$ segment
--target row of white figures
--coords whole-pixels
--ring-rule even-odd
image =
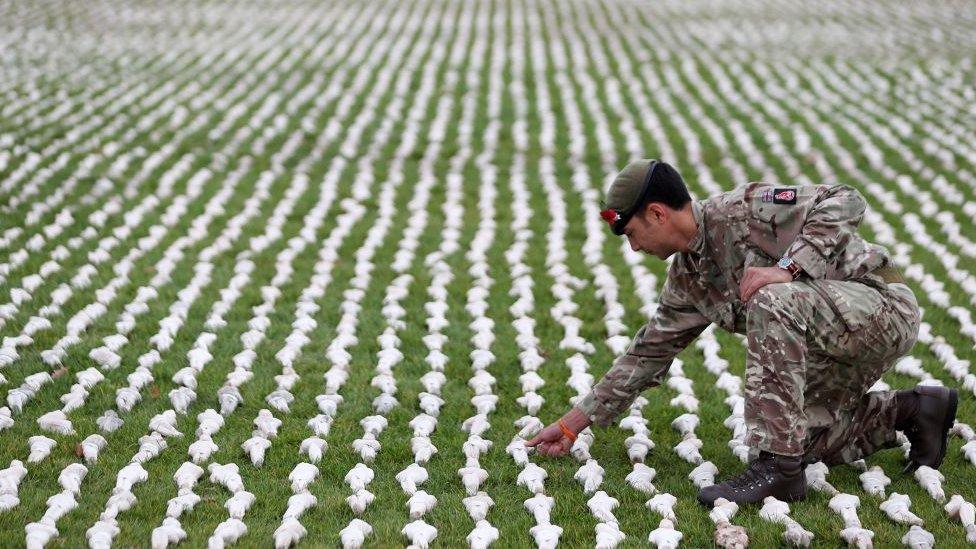
[[[198,463],[205,463],[218,448],[212,437],[224,425],[224,416],[212,408],[197,414],[196,440],[189,445],[188,452],[192,462],[186,462],[174,475],[178,488],[178,494],[169,500],[166,516],[153,533],[153,544],[161,547],[178,542],[186,536],[179,522],[179,516],[191,511],[200,498],[192,492],[192,484],[189,480],[203,472]],[[213,358],[208,348],[217,340],[217,333],[201,332],[187,354],[188,366],[178,370],[171,378],[179,386],[168,394],[173,408],[159,415],[166,418],[166,435],[181,436],[175,425],[176,413],[185,414],[196,398],[197,376]],[[149,359],[139,367],[149,367],[161,361],[160,353],[177,334],[185,311],[209,280],[195,277],[185,292],[181,292],[181,301],[171,306],[171,316],[160,322],[160,332],[152,340],[159,348],[141,357]],[[260,191],[250,198],[244,210],[228,222],[228,227],[222,235],[231,235],[204,249],[200,254],[199,265],[227,248],[240,234],[240,227],[258,212],[262,193],[267,193],[271,179],[265,175],[258,184]],[[214,303],[208,315],[208,324],[218,331],[225,323],[213,322],[240,297],[240,291],[250,280],[255,265],[245,255],[235,267],[235,274],[221,293],[222,299]],[[210,540],[210,544],[221,544],[242,535],[240,525],[245,511],[253,502],[254,496],[244,492],[233,497],[226,504],[232,518],[218,526]],[[263,456],[258,456],[260,446],[254,438],[272,436],[274,419],[267,410],[263,410],[254,437],[241,446],[257,461],[263,461]],[[290,212],[295,204],[294,192],[286,192],[286,196],[275,210],[279,219],[283,212]],[[279,295],[266,289],[261,290],[265,299],[272,299]],[[220,468],[211,464],[212,480]],[[134,308],[125,314],[141,314],[141,308]],[[130,386],[136,396],[141,386]],[[235,366],[240,367],[240,355],[235,358]],[[151,423],[150,427],[159,427],[162,422]],[[224,409],[222,401],[222,411],[228,414],[233,410]],[[267,230],[271,232],[274,224],[270,224]],[[134,317],[129,317],[128,323],[134,322]],[[283,268],[279,260],[278,269]],[[249,323],[253,331],[255,324]]]
[[[728,447],[737,458],[743,463],[749,463],[749,447],[745,444],[746,430],[744,414],[745,401],[742,392],[743,379],[728,372],[729,362],[719,356],[720,345],[714,335],[715,325],[707,327],[696,342],[696,346],[703,351],[705,369],[717,377],[716,386],[726,392],[727,396],[724,401],[730,410],[730,414],[724,421],[724,425],[732,431],[732,436],[728,442]]]
[[[287,413],[293,397],[290,391],[299,378],[293,367],[294,360],[300,356],[302,347],[309,341],[307,333],[317,326],[311,315],[319,309],[314,300],[324,294],[326,286],[331,282],[331,272],[337,258],[337,249],[356,222],[365,212],[358,202],[348,199],[340,203],[344,213],[336,217],[336,228],[322,243],[318,260],[314,267],[315,274],[307,287],[303,290],[296,306],[296,320],[292,323],[293,331],[286,339],[286,345],[276,353],[275,357],[283,366],[283,372],[275,377],[277,388],[265,397],[265,401],[280,411]],[[299,450],[308,456],[313,463],[319,462],[327,446],[324,438],[328,433],[332,418],[342,398],[339,394],[318,395],[316,400],[323,412],[307,421],[314,434],[301,442]],[[303,242],[310,243],[335,197],[338,170],[344,166],[344,162],[334,162],[326,176],[327,185],[319,200],[306,217],[305,228],[302,232]],[[252,452],[252,460],[257,464],[263,460],[263,453],[270,445],[270,440],[256,435],[244,443],[245,450]],[[347,309],[358,307],[357,303],[362,297],[362,290],[347,290],[342,322],[348,323],[350,316],[355,317],[355,312]],[[297,516],[292,522],[286,514],[281,525],[283,535],[297,535]],[[271,284],[283,283],[292,270],[280,271]],[[358,138],[353,131],[342,146],[351,148]],[[357,121],[369,119],[376,114],[368,110],[361,113]],[[315,147],[320,148],[333,139],[332,135],[317,143]],[[300,250],[293,248],[288,261],[288,265]],[[228,401],[237,401],[231,398],[228,394]]]
[[[422,518],[438,504],[435,496],[418,487],[428,481],[429,475],[422,463],[426,463],[436,450],[429,438],[437,426],[440,407],[444,402],[440,395],[440,381],[428,387],[435,390],[422,392],[417,398],[422,410],[411,420],[410,425],[414,431],[411,447],[415,459],[395,476],[405,494],[409,496],[407,504],[410,521],[399,531],[413,546],[427,548],[438,535],[438,529]],[[450,324],[446,316],[448,309],[446,285],[453,279],[450,268],[441,258],[457,249],[459,213],[450,211],[451,205],[459,202],[460,179],[448,175],[444,207],[446,213],[444,235],[439,250],[426,256],[425,261],[432,277],[426,292],[431,300],[424,303],[425,325],[428,333],[424,340],[429,350],[426,361],[430,369],[428,373],[443,373],[447,358],[441,350],[446,340],[440,331]],[[413,262],[416,246],[415,238],[420,235],[428,223],[427,207],[430,197],[430,190],[437,180],[432,162],[440,150],[440,140],[433,145],[426,150],[421,160],[420,172],[422,181],[421,192],[413,197],[411,211],[419,211],[424,215],[412,216],[405,233],[412,247],[400,249],[398,259],[404,270]],[[444,108],[432,122],[431,133],[437,137],[445,132],[452,101],[442,98],[439,105]],[[402,354],[398,353],[396,362],[402,361]]]
[[[410,266],[422,228],[411,225],[398,245],[393,267],[400,275],[387,287],[382,312],[389,328],[377,339],[382,347],[380,360],[384,364],[370,383],[381,390],[381,394],[374,402],[374,410],[388,412],[395,402],[396,383],[392,367],[403,359],[403,354],[398,349],[400,340],[395,333],[407,325],[402,319],[407,314],[399,302],[406,297],[413,277],[402,273]],[[329,346],[325,356],[334,364],[325,375],[326,395],[336,394],[347,379],[351,356],[345,348],[358,341],[355,334],[356,318],[352,315],[345,331],[337,329],[337,337]],[[369,466],[361,462],[346,473],[345,480],[353,493],[345,499],[348,506],[358,515],[362,515],[376,497],[367,488],[375,476]],[[356,517],[339,533],[343,547],[349,549],[361,546],[372,533],[372,525]],[[374,446],[366,439],[375,439],[379,426],[386,421],[381,414],[363,424],[364,436],[360,439],[359,452],[373,453]],[[394,155],[394,166],[400,166],[414,146],[415,140],[407,138],[397,149]],[[415,440],[419,437],[428,439],[435,426],[428,423],[421,425],[415,419],[411,423]],[[410,111],[414,111],[433,90],[432,82],[425,81]],[[360,268],[360,262],[369,262],[371,251],[369,256],[357,253],[357,272],[366,276],[357,277],[365,285],[372,269]],[[388,191],[381,194],[392,196],[394,190],[402,181],[402,176],[391,170],[391,178],[387,183]],[[429,191],[414,194],[413,203],[424,198]],[[397,475],[402,478],[420,471],[413,470]],[[382,226],[383,235],[389,230],[387,220]],[[424,183],[428,188],[433,182],[426,178]],[[379,442],[375,440],[375,451],[379,451]],[[373,241],[378,246],[382,239],[378,238]],[[387,217],[392,214],[387,207]],[[343,319],[351,314],[346,312]]]
[[[478,414],[462,422],[462,427],[469,435],[461,448],[466,458],[465,465],[457,471],[467,496],[465,503],[476,525],[466,538],[470,547],[486,547],[498,538],[498,530],[487,521],[487,510],[493,502],[480,488],[489,475],[481,466],[479,457],[490,449],[492,442],[480,436],[489,428],[488,416],[498,399],[492,392],[493,378],[487,371],[487,367],[494,362],[494,356],[489,349],[495,338],[493,330],[494,323],[484,315],[487,305],[483,298],[472,301],[469,292],[468,301],[479,314],[469,325],[475,332],[470,339],[475,348],[470,354],[474,374],[467,384],[476,393],[472,403],[478,402]],[[447,339],[439,332],[449,324],[444,316],[447,311],[447,284],[453,280],[452,269],[444,260],[461,248],[459,240],[464,217],[462,176],[461,171],[469,153],[467,143],[472,135],[461,134],[462,143],[458,153],[452,157],[450,170],[445,179],[445,198],[441,207],[444,223],[443,238],[437,250],[424,258],[432,279],[427,291],[431,299],[423,306],[428,315],[426,323],[429,333],[423,340],[436,360],[427,362],[430,367],[428,374],[443,374],[444,365],[442,347]],[[438,383],[432,390],[418,395],[419,406],[424,411],[414,419],[429,415],[435,418],[430,424],[435,425],[443,400],[440,396],[442,384]],[[436,529],[418,521],[422,513],[416,513],[417,507],[411,504],[410,518],[415,520],[403,528],[402,533],[415,543],[417,535],[426,533],[425,544],[436,537]],[[476,105],[477,75],[469,71],[467,81],[474,86],[463,97],[462,126],[473,124]],[[477,281],[486,296],[491,280],[485,275]],[[420,502],[427,501],[429,506],[436,504],[436,498],[426,495]],[[483,515],[479,516],[473,508],[483,510]],[[428,457],[415,453],[415,459]]]
[[[170,427],[172,427],[171,423],[173,422],[166,422],[168,423]],[[162,428],[164,426],[161,424],[158,426]]]
[[[178,543],[186,538],[186,533],[179,520],[182,515],[192,510],[201,499],[193,490],[194,487],[205,472],[203,468],[193,462],[184,462],[172,476],[178,490],[178,495],[168,501],[166,515],[161,525],[153,529],[151,536],[151,542],[153,549],[163,549],[170,545]]]
[[[512,168],[508,179],[513,202],[521,205],[523,215],[512,216],[511,229],[515,237],[505,254],[512,280],[509,294],[514,300],[508,308],[513,317],[512,325],[517,332],[516,343],[520,350],[519,359],[523,373],[536,372],[544,361],[537,349],[539,341],[534,332],[535,320],[532,316],[535,306],[533,290],[534,284],[531,267],[523,262],[532,233],[527,221],[532,217],[531,196],[526,186],[524,172],[524,155],[517,153],[512,158]],[[506,447],[506,451],[517,465],[522,468],[517,477],[517,484],[525,487],[534,495],[523,503],[525,510],[533,515],[536,523],[529,531],[539,548],[554,547],[562,533],[562,528],[551,523],[550,512],[555,503],[553,498],[544,494],[544,480],[548,474],[541,467],[529,461],[525,439],[534,436],[542,427],[541,420],[532,416],[526,416],[515,423],[520,430]]]
[[[0,365],[13,363],[20,357],[15,348],[19,345],[26,345],[33,342],[32,336],[39,331],[49,329],[52,325],[48,318],[42,316],[32,318],[24,327],[20,336],[4,339],[4,348],[0,353]],[[51,303],[43,308],[47,314],[52,315],[60,312],[60,305],[67,301],[73,293],[73,288],[87,287],[91,278],[97,271],[91,263],[80,269],[78,274],[72,280],[72,286],[63,284],[51,293]],[[109,300],[115,296],[115,285],[96,292],[99,300],[84,308],[68,321],[68,329],[80,333],[81,324],[86,324],[86,319],[104,314]],[[127,273],[131,266],[131,261],[124,260],[113,269],[120,274],[115,280],[118,285],[127,280]],[[64,353],[45,351],[41,356],[50,364],[58,365]],[[134,220],[139,217],[140,211],[136,211],[130,219]],[[19,395],[8,394],[8,399],[13,398],[18,399]],[[135,248],[129,255],[138,252],[139,248]],[[22,408],[26,401],[18,404],[18,408]],[[70,341],[77,340],[77,336]]]
[[[589,213],[584,218],[586,237],[582,247],[584,262],[592,272],[597,295],[604,303],[605,312],[603,317],[607,335],[605,343],[615,355],[622,354],[632,341],[623,322],[624,309],[618,300],[619,286],[613,273],[602,260],[604,240],[607,236],[603,222],[596,214],[600,209],[598,204],[600,192],[590,186],[591,179],[580,155],[574,154],[569,156],[569,164],[573,173],[570,178],[575,195],[581,199],[583,211]],[[556,174],[556,163],[551,154],[555,147],[553,131],[540,133],[544,153],[539,163],[539,175],[550,204],[550,211],[554,212],[553,226],[563,230],[566,219],[564,194]],[[573,131],[569,132],[570,150],[582,152],[587,149],[586,136],[580,114],[573,100],[566,104],[568,90],[560,88],[566,120]],[[538,80],[535,87],[538,107],[550,125],[555,118],[544,81]],[[606,135],[607,141],[598,139],[597,144],[605,168],[616,164],[611,137]],[[558,282],[579,288],[580,282],[564,274],[566,264],[550,265],[550,272]],[[538,71],[545,71],[546,58],[538,53],[538,43],[533,43],[533,60]],[[606,132],[606,125],[598,124],[596,130],[602,138]],[[516,102],[527,103],[527,96],[516,95]],[[586,346],[577,344],[574,348],[579,351],[588,352]],[[584,93],[590,92],[593,88],[585,88]]]
[[[257,212],[257,206],[263,202],[263,196],[252,196],[246,205],[244,211],[236,216],[228,223],[229,229],[224,232],[233,235],[221,234],[216,241],[201,254],[205,262],[219,251],[229,248],[233,238],[240,233],[240,228],[247,223],[247,219],[254,216]],[[144,290],[152,290],[152,286],[141,288],[136,300],[132,303],[132,307],[127,306],[126,311],[122,316],[117,324],[120,333],[124,333],[132,329],[135,321],[134,314],[140,314],[145,311],[145,304],[148,299],[154,297],[154,293],[145,292]],[[239,168],[229,179],[231,186],[246,173],[246,169]],[[193,178],[198,181],[191,180],[191,184],[198,184],[206,180],[209,172],[204,171]],[[263,185],[259,185],[265,193],[270,180],[266,181]],[[249,163],[245,161],[241,166],[246,167]],[[106,358],[115,358],[108,355]],[[199,176],[203,176],[202,181]],[[158,280],[157,276],[154,281]]]
[[[402,273],[411,265],[414,251],[419,244],[418,237],[427,221],[426,215],[411,219],[410,225],[399,243],[395,259],[394,270],[400,274],[387,288],[382,311],[387,320],[388,328],[377,338],[382,348],[378,356],[377,371],[370,384],[382,392],[373,402],[374,410],[382,415],[398,404],[394,396],[397,390],[393,367],[404,358],[398,348],[400,340],[395,333],[406,325],[402,318],[407,313],[399,303],[406,296],[413,277]],[[424,414],[410,421],[414,432],[412,448],[421,460],[397,474],[397,479],[405,491],[411,494],[413,511],[419,517],[404,529],[403,534],[418,543],[431,539],[437,534],[420,517],[424,506],[433,504],[424,491],[416,489],[416,485],[426,481],[426,471],[420,464],[437,450],[431,444],[424,444],[436,426],[436,417]],[[345,480],[353,492],[345,501],[356,514],[362,514],[375,497],[367,488],[373,477],[373,471],[364,463],[359,463],[346,474]],[[353,444],[364,461],[371,461],[380,447],[376,436],[386,425],[386,419],[380,414],[363,419],[364,436]],[[339,534],[345,548],[359,547],[372,532],[372,526],[356,517]],[[326,354],[334,364],[332,371],[344,373],[330,386],[327,372],[327,392],[338,390],[348,375],[348,354],[343,347],[334,347]],[[412,198],[411,205],[424,211],[433,178],[423,178],[423,189]],[[397,150],[396,157],[400,163],[413,146],[413,140],[406,140]],[[393,210],[392,202],[385,208],[381,208],[389,218]],[[402,179],[391,179],[388,184],[393,190]],[[357,262],[368,261],[370,256],[357,254]],[[429,84],[423,88],[423,95],[429,94],[432,90]],[[348,331],[350,343],[355,340],[354,330]],[[436,377],[425,376],[427,382],[437,383]],[[426,399],[439,410],[436,400]],[[378,246],[382,238],[372,240]],[[382,194],[392,197],[393,191]],[[383,235],[389,226],[383,225]]]
[[[129,251],[113,268],[116,276],[95,292],[96,300],[82,308],[67,321],[65,334],[50,348],[41,352],[42,359],[50,366],[60,366],[67,353],[68,349],[80,343],[80,335],[105,314],[120,290],[130,283],[128,274],[138,260],[156,248],[171,229],[185,218],[189,205],[201,195],[207,184],[207,177],[194,176],[188,181],[186,191],[175,198],[160,217],[160,222],[150,228],[147,237]],[[205,213],[197,218],[200,222],[192,226],[192,235],[173,242],[163,253],[161,259],[154,264],[155,274],[146,287],[154,290],[136,292],[138,298],[155,298],[155,289],[171,281],[179,260],[183,258],[183,251],[187,246],[206,238],[210,220],[223,212],[223,204],[238,182],[232,179],[224,182],[221,187],[205,205]],[[95,356],[90,357],[106,370],[118,367],[115,351],[96,348]],[[188,159],[170,170],[187,172],[191,164]],[[96,272],[93,268],[81,282],[85,288],[88,284],[88,278]]]
[[[466,310],[473,319],[468,326],[474,332],[469,340],[474,348],[469,354],[472,372],[467,384],[474,394],[470,400],[476,411],[475,417],[484,417],[485,423],[489,423],[490,414],[494,412],[498,399],[488,379],[478,375],[496,361],[490,349],[495,340],[494,321],[486,315],[489,305],[487,299],[494,283],[486,255],[495,237],[496,226],[494,200],[497,195],[496,183],[498,172],[493,162],[501,127],[498,101],[492,101],[489,116],[490,122],[484,133],[486,148],[479,158],[486,166],[482,171],[478,187],[479,225],[465,256],[471,263],[468,272],[475,280],[466,293]],[[484,549],[499,539],[499,530],[489,522],[487,515],[494,502],[489,494],[481,489],[488,476],[488,471],[481,466],[480,459],[492,447],[493,442],[469,431],[468,439],[462,444],[465,466],[457,470],[466,495],[463,502],[474,526],[465,538],[472,549]],[[468,159],[468,154],[457,154],[452,160],[453,177],[449,174],[448,181],[451,204],[445,203],[442,208],[455,240],[462,222],[461,184],[461,172]],[[463,98],[462,126],[473,126],[481,83],[479,71],[469,71],[466,75],[466,92]],[[490,89],[493,94],[501,89],[494,85],[502,81],[500,51],[496,50],[492,52],[489,70]],[[471,131],[461,133],[462,151],[470,149]],[[478,50],[487,50],[487,41],[476,41]],[[479,24],[488,24],[487,14],[479,14]],[[482,52],[475,57],[480,65],[485,57]],[[449,253],[455,248],[442,248],[442,252]]]
[[[668,373],[668,386],[680,393],[670,401],[670,405],[688,411],[672,421],[672,426],[683,435],[683,440],[674,448],[680,457],[696,465],[687,477],[699,488],[703,488],[714,483],[717,468],[709,461],[704,461],[699,451],[703,442],[693,433],[700,421],[695,413],[698,409],[698,401],[695,396],[693,381],[684,376],[683,362],[675,358]],[[732,524],[731,520],[738,510],[738,505],[721,498],[716,501],[709,515],[716,528],[713,535],[714,542],[720,547],[731,548],[747,547],[749,543],[748,534],[743,527]],[[698,341],[709,345],[699,345],[703,350],[707,369],[713,372],[724,370],[726,363],[716,355],[719,347],[709,332]],[[732,391],[729,396],[737,396],[737,391]]]
[[[282,518],[282,522],[274,533],[275,548],[286,549],[296,544],[307,535],[307,530],[299,521],[302,514],[317,505],[318,501],[317,497],[308,490],[309,485],[315,481],[319,474],[319,469],[313,464],[305,462],[297,464],[289,476],[293,495],[289,497],[286,509]]]

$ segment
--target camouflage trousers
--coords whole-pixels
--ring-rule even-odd
[[[806,463],[822,461],[829,465],[854,461],[881,449],[897,446],[894,427],[896,416],[894,391],[867,391],[895,361],[909,351],[917,339],[921,315],[914,295],[907,285],[896,283],[878,288],[854,281],[800,280],[790,283],[767,285],[755,293],[747,304],[746,320],[748,344],[745,391],[746,443],[754,449],[784,455],[803,456]]]

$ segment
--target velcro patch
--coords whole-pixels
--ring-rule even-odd
[[[773,204],[796,204],[797,198],[795,189],[785,189],[777,188],[773,190]]]

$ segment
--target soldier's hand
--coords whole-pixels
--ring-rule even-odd
[[[793,279],[790,273],[784,269],[777,267],[747,267],[740,285],[740,298],[742,302],[746,302],[760,289],[768,284],[777,283],[791,282]]]
[[[530,440],[526,442],[526,447],[535,447],[537,454],[556,457],[568,454],[574,443],[563,432],[557,421],[546,427]]]

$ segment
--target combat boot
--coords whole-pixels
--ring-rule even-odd
[[[698,496],[699,502],[710,508],[719,497],[740,505],[759,502],[769,495],[784,501],[802,501],[806,495],[806,481],[801,456],[784,456],[761,451],[759,457],[751,463],[744,472],[721,483],[706,487],[700,490]]]
[[[911,444],[908,463],[902,472],[909,473],[924,465],[938,469],[942,462],[946,452],[948,433],[954,422],[958,401],[957,390],[939,386],[928,386],[920,385],[910,390],[897,391],[896,402],[898,409],[895,429],[903,431]]]

